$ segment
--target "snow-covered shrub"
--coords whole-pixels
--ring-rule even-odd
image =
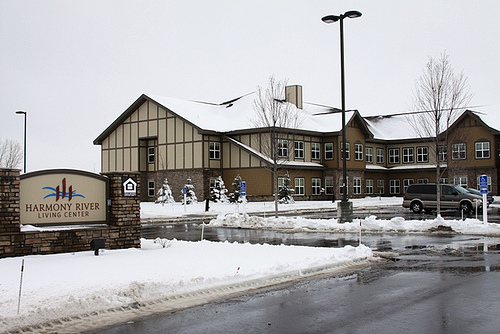
[[[187,183],[185,184],[186,192],[186,203],[184,203],[184,195],[182,191],[181,189],[181,200],[182,204],[188,204],[197,203],[198,201],[195,192],[194,186],[191,182],[191,178],[187,179]]]
[[[240,203],[242,202],[242,198],[240,198],[240,190],[242,179],[240,175],[237,175],[233,181],[232,186],[232,191],[229,195],[229,201],[232,203]]]
[[[167,248],[171,247],[172,243],[173,240],[165,239],[166,238],[161,238],[157,237],[154,241],[155,245],[157,243],[161,245],[163,248]]]
[[[223,180],[221,176],[219,176],[215,181],[215,186],[210,190],[210,194],[211,200],[215,202],[226,203],[228,202],[228,198],[226,194],[228,191],[225,187],[224,181]]]
[[[283,178],[283,185],[279,186],[278,193],[278,199],[280,203],[284,203],[286,204],[290,203],[294,203],[294,199],[293,199],[292,195],[295,190],[290,188],[290,184],[291,182],[290,177],[288,173],[286,173]]]
[[[157,198],[155,202],[156,203],[161,203],[162,205],[166,203],[171,203],[175,202],[170,186],[169,186],[167,178],[165,178],[163,184],[163,185],[159,190],[157,194]]]

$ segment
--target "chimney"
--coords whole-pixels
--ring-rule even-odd
[[[295,105],[296,105],[297,108],[302,109],[303,109],[302,90],[302,86],[298,85],[293,85],[289,86],[285,86],[285,98],[286,102],[289,102]]]

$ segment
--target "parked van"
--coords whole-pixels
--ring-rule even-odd
[[[467,213],[471,212],[473,209],[482,207],[482,197],[469,192],[460,186],[447,184],[441,184],[441,209],[453,209],[462,210]],[[403,198],[403,207],[409,208],[416,213],[420,213],[423,209],[427,212],[437,209],[437,189],[435,183],[428,183],[426,184],[414,184],[409,186]]]

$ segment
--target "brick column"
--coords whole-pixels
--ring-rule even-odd
[[[120,173],[115,172],[111,173],[102,173],[109,178],[109,196],[111,201],[111,205],[109,209],[110,240],[106,241],[110,248],[140,248],[141,221],[140,220],[140,195],[139,191],[140,179],[140,173]],[[125,196],[123,190],[123,182],[129,178],[134,179],[137,183],[137,192],[135,196]]]
[[[20,233],[20,199],[19,195],[20,187],[20,170],[12,169],[0,169],[0,234],[5,233]]]

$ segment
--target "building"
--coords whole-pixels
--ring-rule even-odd
[[[193,183],[198,200],[208,198],[217,177],[222,176],[228,190],[237,175],[247,182],[247,199],[252,200],[270,199],[275,191],[269,166],[270,156],[264,151],[264,144],[269,137],[270,129],[253,126],[256,115],[253,105],[257,93],[251,93],[220,104],[189,101],[143,94],[94,140],[94,145],[101,145],[101,172],[140,172],[144,187],[140,197],[144,201],[153,200],[166,177],[177,200],[182,196],[182,189],[187,182]],[[465,110],[460,113],[448,129],[441,133],[449,139],[446,145],[443,140],[436,155],[432,138],[420,135],[414,123],[418,113],[362,117],[358,111],[346,111],[348,197],[380,196],[402,196],[407,186],[417,182],[436,182],[436,159],[439,158],[443,169],[440,181],[478,188],[478,175],[488,174],[490,191],[498,195],[498,176],[500,132],[486,124],[475,111]],[[280,181],[287,172],[295,189],[295,200],[324,200],[341,197],[342,172],[341,151],[341,114],[328,107],[302,102],[302,86],[287,86],[286,101],[276,101],[290,105],[302,113],[303,119],[299,126],[280,133],[278,140],[278,153],[283,163],[279,171]]]

